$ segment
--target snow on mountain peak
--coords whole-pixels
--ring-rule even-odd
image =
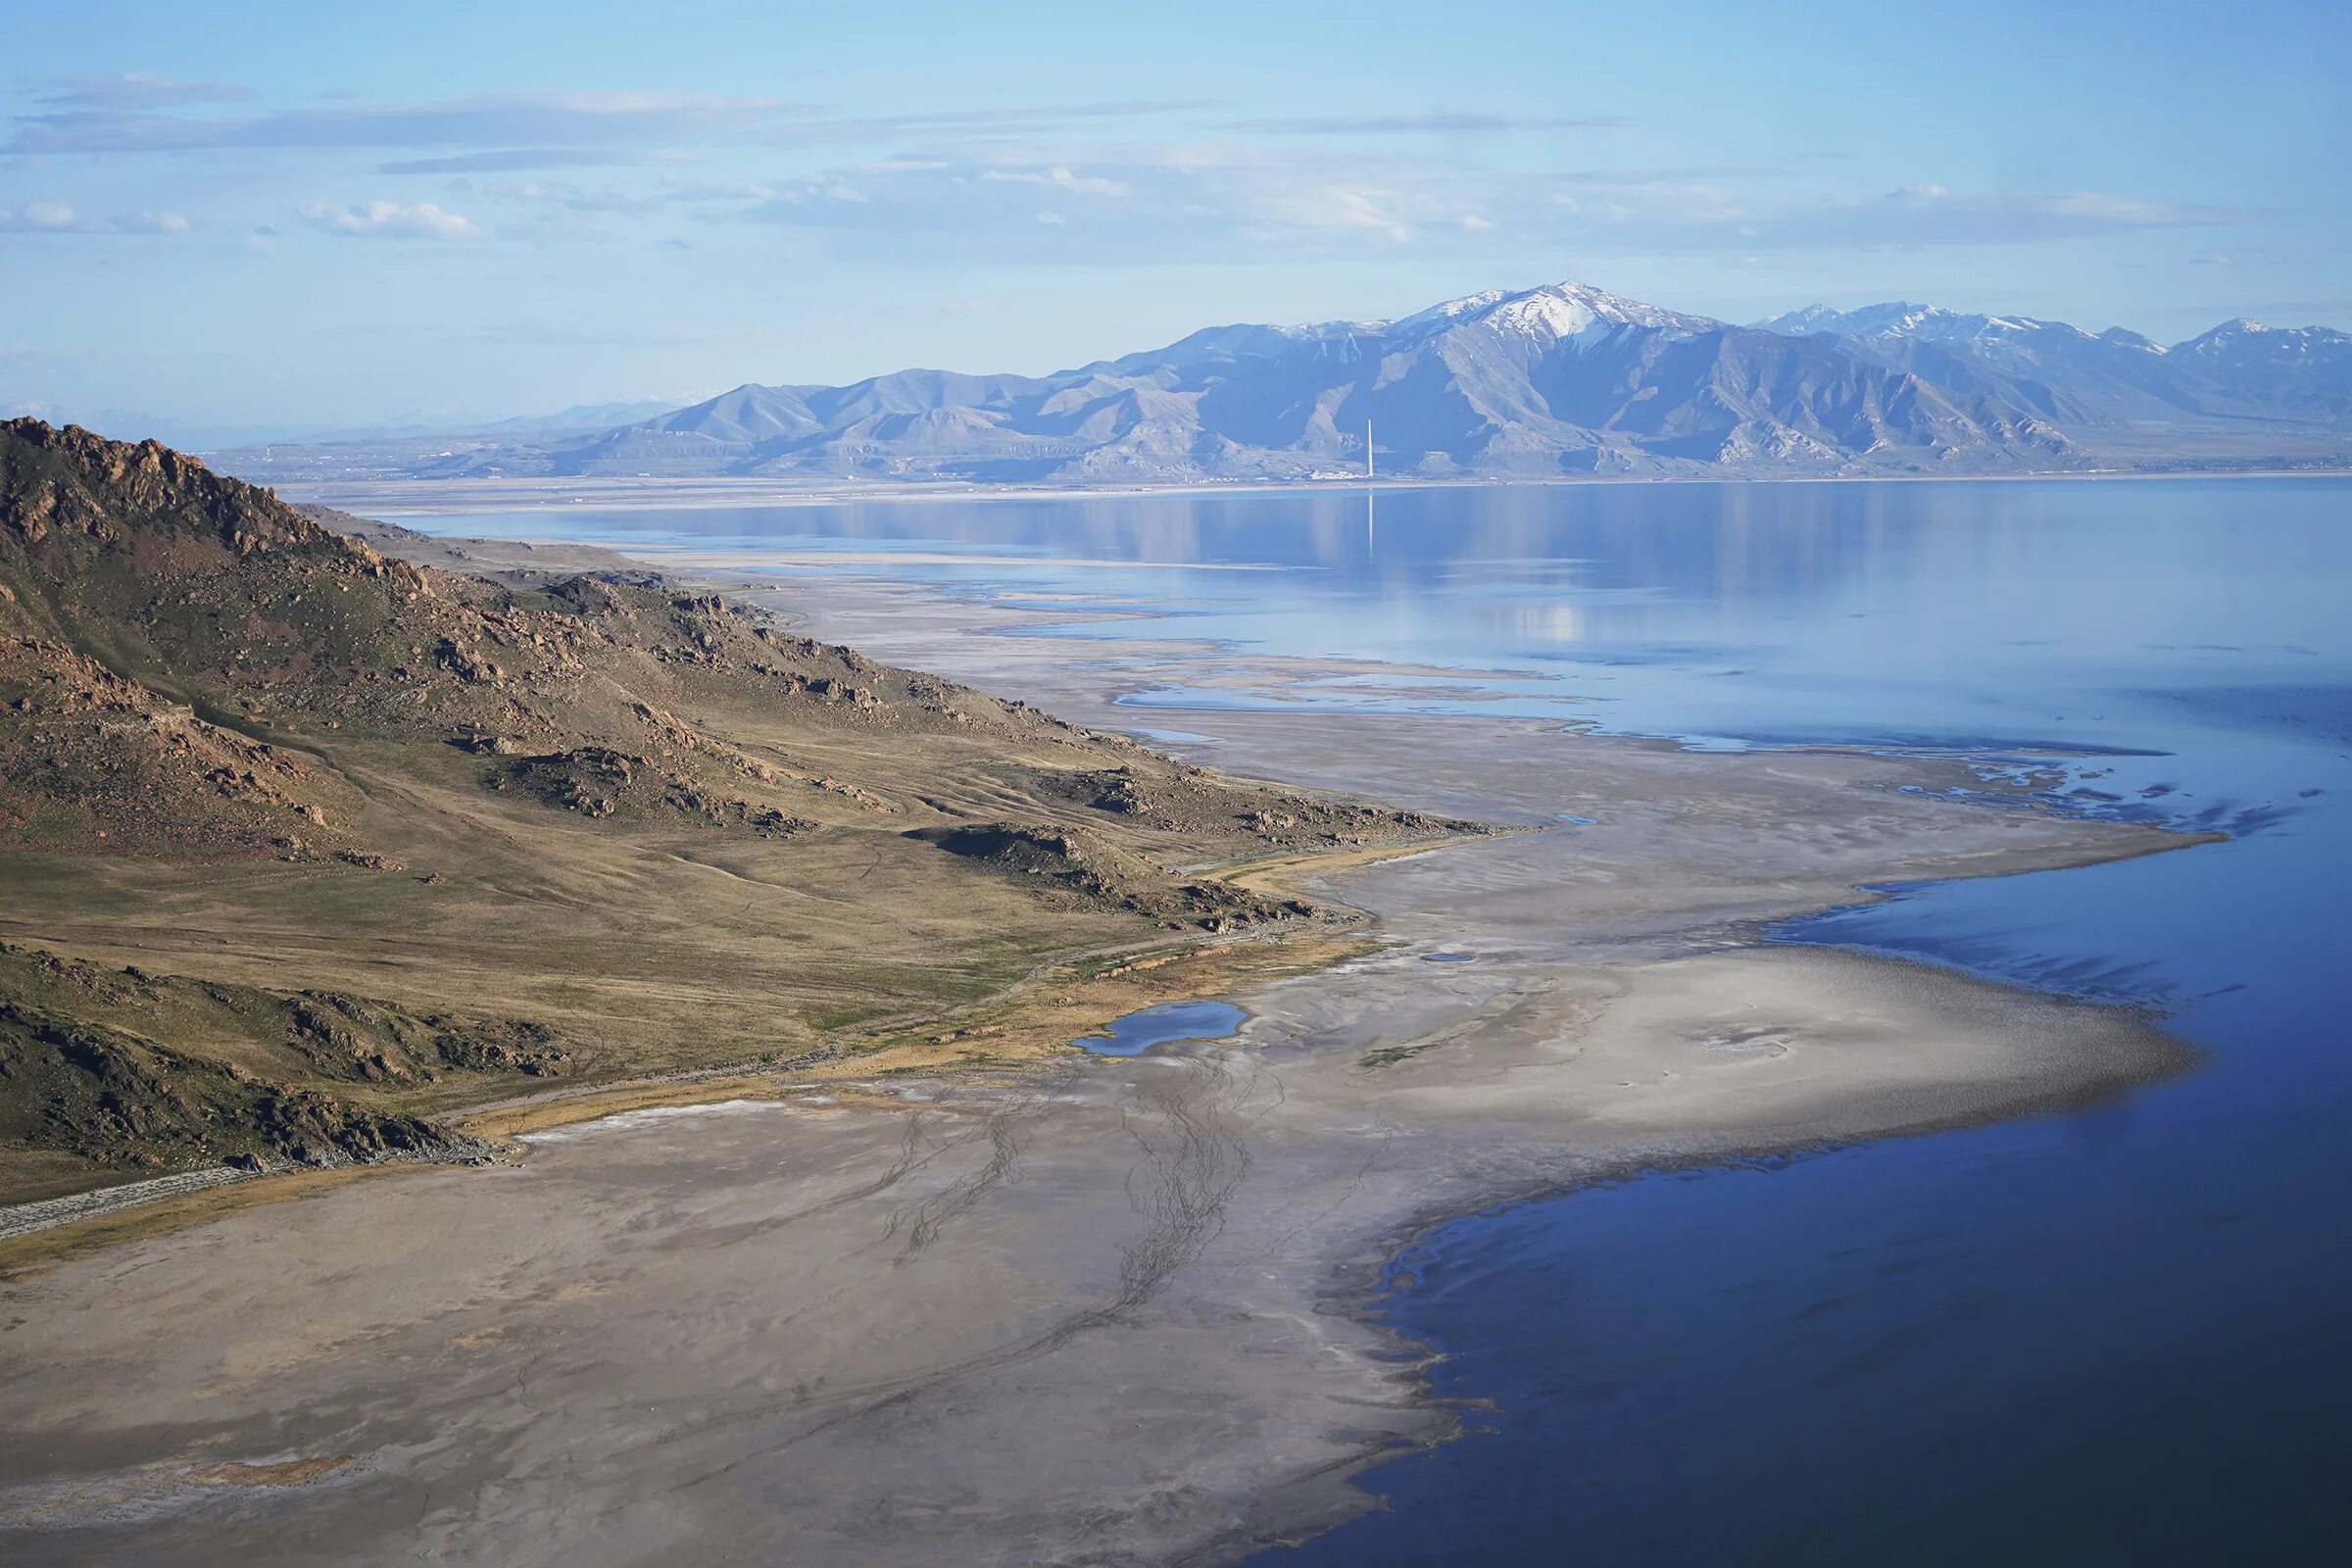
[[[1706,318],[1679,314],[1571,280],[1515,292],[1492,290],[1448,301],[1389,324],[1388,333],[1392,340],[1411,342],[1463,323],[1478,322],[1508,332],[1554,341],[1576,337],[1597,326],[1633,326],[1699,332],[1720,324]]]
[[[1817,303],[1757,323],[1759,328],[1787,335],[1843,335],[1869,337],[1917,335],[1925,327],[1965,319],[1939,308],[1907,301],[1891,301],[1841,312]]]
[[[1775,332],[1784,335],[1808,335],[1816,332],[1836,330],[1834,323],[1844,314],[1825,304],[1818,302],[1749,323],[1755,329]]]
[[[2019,315],[1968,314],[1907,301],[1895,301],[1840,312],[1816,304],[1757,322],[1758,327],[1786,335],[1841,335],[1863,338],[1911,338],[1983,347],[2002,338],[2058,332],[2092,341],[2098,336],[2075,325]]]
[[[1387,324],[1391,333],[1405,334],[1425,326],[1441,327],[1484,311],[1510,297],[1508,290],[1493,289],[1444,302]]]

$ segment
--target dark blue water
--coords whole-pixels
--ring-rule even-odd
[[[1205,1001],[1189,1003],[1157,1004],[1112,1019],[1103,1033],[1080,1037],[1073,1043],[1098,1055],[1135,1056],[1153,1046],[1182,1041],[1221,1039],[1234,1033],[1248,1016],[1241,1008],[1224,1002]]]
[[[1402,678],[1374,667],[1314,683],[1218,692],[1219,704],[1540,713],[1720,747],[1817,741],[1907,746],[2059,766],[2054,792],[2078,808],[2229,831],[2229,843],[2086,870],[1908,889],[1889,903],[1796,923],[1775,939],[1848,944],[2161,1012],[2210,1059],[2189,1077],[2073,1114],[1815,1155],[1772,1167],[1654,1176],[1453,1222],[1402,1263],[1385,1310],[1400,1329],[1445,1350],[1437,1392],[1480,1402],[1471,1437],[1366,1476],[1393,1503],[1268,1564],[1645,1562],[2293,1562],[2334,1560],[2339,1481],[2352,1462],[2352,485],[2336,479],[1466,490],[1347,497],[1066,502],[599,516],[609,538],[730,550],[746,563],[855,552],[956,558],[878,570],[985,600],[1050,608],[1041,636],[1167,635],[1458,671]],[[1137,695],[1156,723],[1207,694],[1165,688]],[[1155,612],[1154,621],[1090,622],[1086,609]],[[443,521],[530,532],[535,519]]]

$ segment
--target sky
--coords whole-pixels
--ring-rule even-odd
[[[1780,4],[1448,4],[929,5],[412,3],[399,6],[80,2],[11,9],[0,71],[0,408],[215,438],[540,414],[582,403],[697,399],[745,381],[833,384],[910,366],[1035,373],[1162,344],[1208,323],[1396,318],[1453,295],[1572,278],[1681,310],[1745,321],[1815,300],[1845,308],[1897,297],[2184,338],[2229,318],[2352,325],[2352,25],[2328,3]]]

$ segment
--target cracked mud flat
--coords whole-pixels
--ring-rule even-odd
[[[1902,793],[1948,780],[1914,763],[1834,754],[1701,756],[1502,721],[1187,713],[1222,763],[1519,822],[1594,819],[1350,870],[1322,890],[1377,912],[1393,945],[1375,957],[1235,996],[1252,1016],[1239,1036],[1017,1079],[877,1083],[874,1093],[635,1114],[546,1135],[522,1165],[365,1182],[99,1253],[0,1287],[0,1552],[11,1561],[914,1564],[1218,1561],[1340,1519],[1372,1500],[1351,1479],[1394,1446],[1444,1437],[1450,1417],[1421,1399],[1413,1355],[1351,1312],[1385,1257],[1423,1224],[1502,1199],[1636,1169],[1925,1130],[2081,1102],[2187,1066],[2188,1052],[2134,1015],[1840,953],[1751,945],[1749,923],[1853,900],[1853,884],[2073,864],[2164,847],[2163,836]],[[997,673],[1083,719],[1102,693],[1044,663]]]

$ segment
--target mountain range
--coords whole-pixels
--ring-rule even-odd
[[[1958,389],[1998,398],[2080,434],[2132,422],[2267,421],[2341,426],[2352,419],[2352,335],[2322,327],[2278,329],[2242,317],[2170,348],[2122,327],[2094,333],[2069,323],[2024,317],[1964,314],[1903,301],[1839,314],[1817,305],[1756,323],[1762,329],[1788,335],[1829,338],[1860,356]]]
[[[2321,327],[2275,329],[2241,318],[2170,348],[2129,331],[1893,303],[1841,313],[1819,305],[1742,326],[1566,283],[1459,298],[1392,321],[1209,327],[1166,346],[1038,377],[909,369],[842,386],[747,384],[693,406],[584,434],[487,436],[407,456],[393,466],[406,476],[739,476],[1084,483],[1310,479],[1379,472],[1430,478],[1980,473],[2340,465],[2352,459],[2352,335]]]

